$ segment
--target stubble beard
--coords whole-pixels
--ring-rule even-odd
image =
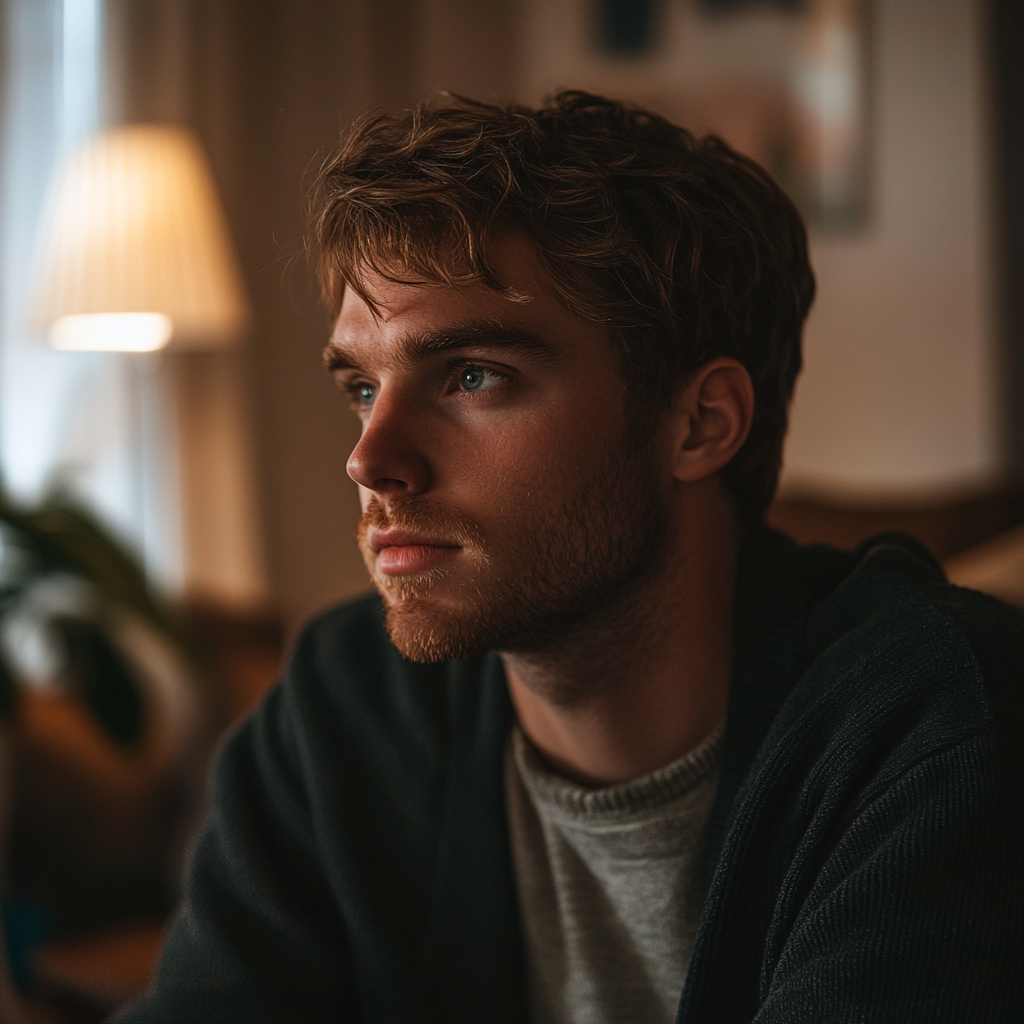
[[[386,507],[373,497],[362,517],[359,530],[360,547],[374,583],[385,602],[387,631],[396,648],[410,660],[426,663],[467,658],[493,650],[533,655],[557,645],[587,621],[613,615],[615,607],[629,602],[656,560],[666,532],[667,515],[649,448],[624,438],[593,472],[574,481],[557,506],[497,515],[489,533],[461,512],[419,499],[391,503]],[[464,561],[457,571],[442,567],[402,576],[388,576],[374,572],[374,556],[367,543],[368,528],[398,527],[460,544]]]

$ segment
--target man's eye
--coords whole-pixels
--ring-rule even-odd
[[[353,405],[359,408],[367,408],[372,405],[376,394],[376,390],[374,386],[364,382],[360,382],[352,385],[349,389]]]
[[[495,371],[479,367],[468,367],[460,371],[458,379],[460,390],[470,392],[485,390],[503,382],[507,378]]]

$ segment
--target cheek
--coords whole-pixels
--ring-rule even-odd
[[[588,421],[559,416],[555,417],[525,417],[512,428],[480,432],[474,439],[469,458],[463,451],[457,459],[457,490],[486,515],[515,516],[516,512],[559,504],[564,495],[579,488],[581,481],[589,479],[615,442],[615,430],[609,419]]]

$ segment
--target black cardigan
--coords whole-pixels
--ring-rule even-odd
[[[744,546],[738,583],[736,651],[719,792],[709,831],[707,902],[680,1007],[680,1023],[1024,1021],[1024,714],[1024,618],[994,600],[946,585],[925,551],[906,538],[881,538],[852,554],[797,546],[781,535],[763,530]],[[212,809],[194,853],[183,906],[165,946],[154,989],[121,1019],[128,1022],[521,1022],[527,1019],[524,968],[502,793],[503,750],[512,713],[497,657],[424,667],[403,660],[385,638],[379,601],[369,597],[331,611],[310,624],[297,645],[284,680],[226,744],[217,764]]]

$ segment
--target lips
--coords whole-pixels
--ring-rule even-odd
[[[461,550],[461,546],[438,538],[410,531],[397,529],[370,530],[367,546],[376,554],[376,570],[383,575],[401,575],[422,572],[438,566]]]

